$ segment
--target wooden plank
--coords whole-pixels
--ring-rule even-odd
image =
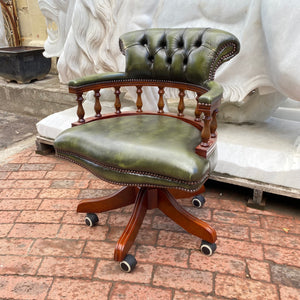
[[[231,184],[248,188],[253,189],[253,199],[249,199],[248,206],[259,208],[264,208],[265,204],[263,197],[263,192],[266,192],[294,198],[300,199],[300,189],[298,189],[282,186],[267,183],[253,180],[234,176],[227,174],[222,174],[217,172],[213,172],[210,176],[210,179],[217,181]]]

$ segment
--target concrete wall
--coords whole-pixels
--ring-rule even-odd
[[[45,18],[42,14],[39,8],[38,0],[16,0],[17,11],[19,19],[19,23],[21,38],[21,44],[25,46],[43,46],[45,41],[47,38],[47,30]]]

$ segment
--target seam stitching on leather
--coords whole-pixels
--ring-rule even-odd
[[[222,63],[228,60],[235,55],[237,48],[237,47],[236,43],[232,42],[226,42],[219,50],[216,54],[213,62],[210,69],[209,74],[209,80],[213,80],[215,75],[216,70],[217,70]],[[214,64],[219,55],[226,47],[231,46],[233,47],[232,51],[225,55],[221,57],[221,58],[217,64],[216,65]]]
[[[149,184],[143,184],[127,183],[123,182],[113,181],[101,176],[95,172],[87,168],[85,165],[78,162],[74,160],[69,157],[66,157],[62,155],[58,152],[56,150],[56,156],[67,160],[82,167],[86,169],[94,175],[102,180],[107,182],[110,183],[124,186],[136,186],[141,187],[160,188],[164,188],[168,189],[173,188],[186,191],[191,192],[198,190],[200,185],[201,185],[208,179],[209,175],[209,173],[206,174],[206,175],[201,181],[197,182],[197,187],[190,189],[185,188],[183,187],[173,186]]]
[[[162,179],[174,181],[183,184],[190,184],[195,185],[193,184],[197,184],[202,181],[201,180],[197,181],[193,181],[181,180],[168,176],[166,176],[149,172],[145,172],[133,170],[127,170],[115,167],[110,166],[99,162],[99,161],[89,158],[83,155],[79,155],[71,151],[65,151],[60,149],[56,149],[58,155],[59,153],[63,154],[77,156],[78,158],[82,157],[82,158],[92,162],[99,165],[100,166],[109,169],[113,171],[116,171],[120,173],[129,174],[150,176],[157,177]],[[62,154],[61,157],[65,157]]]

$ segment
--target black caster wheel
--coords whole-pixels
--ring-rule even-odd
[[[204,197],[205,196],[199,195],[195,196],[194,196],[192,200],[192,203],[195,207],[200,208],[203,206],[206,201]]]
[[[137,262],[134,256],[129,254],[128,254],[123,261],[120,262],[120,267],[122,271],[129,273],[134,269],[137,263]]]
[[[215,243],[210,243],[204,240],[202,240],[200,248],[201,252],[207,256],[211,256],[215,251],[217,247]]]
[[[87,225],[91,227],[95,226],[96,224],[99,220],[97,215],[93,213],[87,213],[85,219],[86,226]]]

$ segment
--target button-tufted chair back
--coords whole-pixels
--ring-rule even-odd
[[[206,28],[187,28],[183,29],[175,28],[173,29],[152,29],[142,30],[126,33],[120,37],[120,48],[122,52],[126,57],[126,76],[134,78],[139,78],[168,80],[200,84],[208,80],[213,80],[216,69],[224,62],[235,56],[239,49],[239,43],[235,36],[221,30]]]

